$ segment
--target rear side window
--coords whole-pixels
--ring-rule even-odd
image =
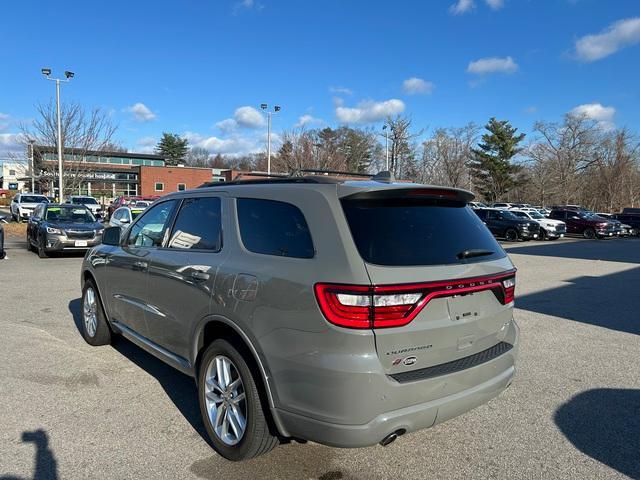
[[[239,198],[237,201],[238,219],[241,238],[245,248],[251,252],[270,255],[299,258],[312,258],[315,253],[311,237],[306,220],[298,207],[288,203],[277,201],[258,199]]]
[[[182,249],[198,249],[214,251],[220,251],[222,245],[221,204],[220,197],[204,197],[202,198],[189,198],[184,200],[177,216],[169,242],[168,247]]]
[[[361,199],[357,200],[343,199],[342,205],[355,243],[362,258],[369,263],[387,266],[416,266],[454,264],[491,260],[504,257],[505,253],[490,232],[474,212],[462,203],[449,201],[422,199]],[[475,255],[464,257],[463,252],[475,251]]]

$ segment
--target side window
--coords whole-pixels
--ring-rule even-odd
[[[114,214],[114,219],[118,220],[122,220],[124,217],[124,210],[120,210],[118,209]]]
[[[165,232],[176,206],[176,200],[170,200],[156,205],[145,212],[131,228],[127,242],[130,246],[158,247],[162,245]]]
[[[182,249],[201,249],[219,252],[222,246],[221,201],[219,197],[203,197],[201,198],[188,198],[183,200],[182,205],[178,213],[170,239],[168,247]]]
[[[257,199],[241,198],[237,200],[238,220],[242,242],[249,251],[262,254],[299,258],[312,258],[315,253],[307,223],[301,211],[295,206],[285,202]]]
[[[492,211],[487,211],[486,219],[492,219],[496,218],[496,212]]]

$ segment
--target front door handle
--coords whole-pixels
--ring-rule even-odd
[[[204,281],[209,279],[210,277],[208,273],[200,271],[192,271],[190,274],[191,277],[197,280],[199,280]]]
[[[146,269],[148,267],[148,263],[143,261],[137,261],[133,263],[133,267],[131,267],[135,270],[139,270],[142,271]]]

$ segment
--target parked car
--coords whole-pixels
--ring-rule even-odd
[[[476,209],[474,211],[485,224],[494,236],[503,238],[508,241],[513,242],[520,240],[531,240],[539,237],[540,231],[540,227],[538,223],[532,220],[520,218],[515,215],[509,210],[494,208],[489,209]]]
[[[109,226],[116,227],[124,228],[131,224],[143,211],[144,213],[145,208],[130,207],[126,206],[119,208],[114,212],[109,221]]]
[[[473,201],[468,203],[468,206],[473,209],[480,208],[488,208],[486,207],[488,206],[481,202],[477,202]]]
[[[100,204],[94,197],[88,196],[79,195],[75,195],[67,198],[66,203],[79,204],[84,205],[92,212],[95,217],[99,219],[103,216],[103,212],[102,208]]]
[[[618,220],[631,227],[632,230],[631,235],[640,235],[640,214],[631,214],[622,213],[618,214],[614,214],[613,217]]]
[[[18,193],[13,198],[10,204],[10,210],[12,218],[17,222],[27,220],[34,210],[39,204],[44,202],[47,203],[49,202],[48,198],[44,195],[32,193]]]
[[[344,181],[326,177],[304,177],[287,179],[233,182],[165,195],[138,217],[122,236],[119,228],[106,228],[103,243],[88,252],[82,266],[83,338],[92,345],[108,344],[119,333],[185,373],[196,377],[201,415],[214,449],[227,459],[242,460],[266,453],[281,440],[308,440],[337,447],[360,447],[380,443],[385,446],[401,435],[445,421],[487,401],[508,386],[513,378],[519,331],[513,320],[515,269],[503,249],[467,205],[474,195],[459,189],[380,181]]]
[[[158,196],[117,196],[114,200],[109,206],[107,210],[109,220],[114,211],[122,206],[126,206],[135,205],[136,202],[141,201],[147,201],[152,202],[158,198]]]
[[[497,203],[493,203],[491,206],[491,208],[504,209],[508,209],[513,207],[513,204],[509,203],[506,203],[501,202]]]
[[[623,222],[618,217],[618,215],[608,213],[601,212],[594,214],[600,217],[606,219],[606,220],[614,223],[619,229],[619,236],[632,236],[637,234],[636,229],[632,226]]]
[[[585,238],[590,239],[611,237],[616,235],[616,230],[614,224],[602,218],[593,215],[585,211],[581,210],[555,209],[550,214],[550,218],[563,221],[567,226],[567,234],[581,235]]]
[[[534,209],[528,209],[526,210],[510,210],[511,213],[520,218],[532,220],[538,223],[540,227],[540,232],[538,238],[540,240],[546,240],[544,239],[555,240],[563,237],[566,233],[566,224],[562,221],[547,218]]]
[[[104,228],[87,207],[83,205],[46,203],[38,205],[29,219],[27,230],[27,248],[32,251],[36,251],[40,258],[47,258],[51,252],[63,252],[85,250],[96,245],[100,244]]]
[[[640,208],[624,207],[626,208],[623,208],[621,213],[623,214],[627,214],[640,215]]]

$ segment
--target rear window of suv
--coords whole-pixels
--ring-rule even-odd
[[[342,204],[351,232],[361,257],[368,263],[389,266],[412,266],[439,265],[485,261],[504,257],[506,254],[490,232],[474,212],[462,203],[458,202],[440,200],[400,198],[401,199],[343,199]],[[483,251],[482,255],[459,259],[463,251]]]
[[[306,220],[299,208],[291,204],[284,202],[260,199],[238,198],[237,203],[238,219],[241,238],[245,248],[251,252],[270,255],[299,258],[313,258],[315,253],[313,244]]]

